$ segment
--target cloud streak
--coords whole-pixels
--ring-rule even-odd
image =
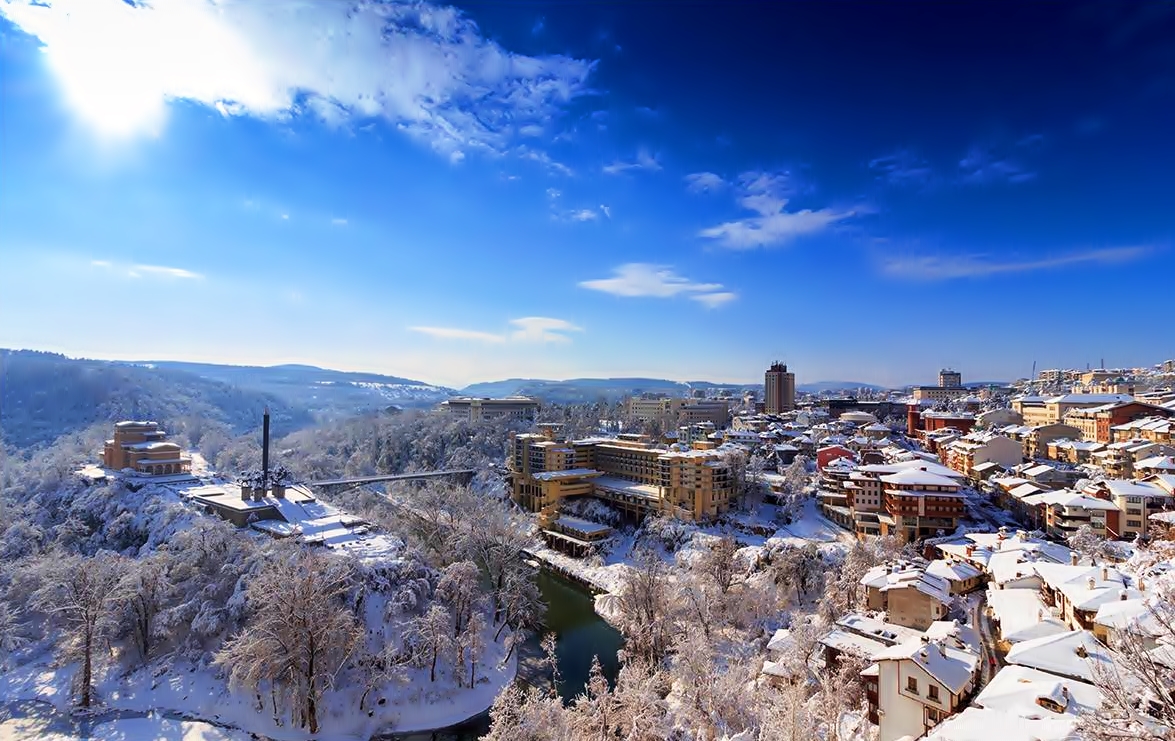
[[[713,193],[725,188],[728,184],[723,178],[716,174],[711,172],[699,172],[686,175],[684,179],[686,183],[687,190],[692,193],[698,194]]]
[[[669,267],[645,263],[628,263],[615,268],[612,277],[579,282],[580,287],[621,297],[638,297],[669,298],[685,296],[709,308],[717,308],[736,299],[738,294],[727,290],[721,283],[705,283],[693,281],[677,274]]]
[[[736,198],[741,207],[756,214],[701,230],[697,236],[714,240],[721,246],[731,249],[742,250],[784,244],[802,236],[817,233],[838,222],[858,215],[858,211],[827,208],[815,210],[788,211],[786,208],[795,189],[791,176],[787,173],[752,171],[741,174],[736,187]]]
[[[1033,260],[1003,260],[982,254],[964,255],[920,255],[888,258],[882,261],[880,268],[883,274],[892,278],[914,281],[936,281],[966,278],[981,278],[1004,274],[1029,272],[1088,264],[1118,264],[1140,259],[1154,250],[1148,246],[1128,246],[1090,249]]]
[[[566,333],[582,331],[582,328],[562,319],[543,317],[524,317],[509,321],[510,328],[501,332],[491,332],[461,328],[428,326],[409,326],[409,330],[442,340],[472,341],[489,344],[518,343],[566,343],[572,340]]]
[[[121,264],[106,260],[95,259],[90,262],[92,267],[123,274],[128,277],[135,278],[151,277],[163,279],[202,280],[204,275],[187,269],[176,267],[145,264]]]
[[[465,150],[507,151],[518,140],[559,119],[567,103],[591,92],[587,83],[596,63],[561,55],[530,56],[509,51],[483,35],[477,24],[455,8],[424,2],[217,2],[206,0],[131,5],[121,0],[55,0],[50,5],[21,0],[0,6],[1,13],[26,32],[39,38],[73,108],[100,129],[120,135],[159,129],[166,115],[166,101],[182,99],[207,105],[227,117],[246,116],[275,121],[308,114],[340,127],[356,120],[382,119],[457,162]]]
[[[634,170],[642,170],[654,172],[662,170],[662,166],[655,157],[647,149],[641,148],[638,152],[634,161],[616,161],[603,167],[602,170],[605,174],[615,175]]]

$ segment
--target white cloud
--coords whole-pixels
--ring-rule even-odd
[[[711,193],[720,190],[729,184],[717,174],[710,172],[699,172],[686,175],[684,178],[687,185],[687,190],[693,193]]]
[[[565,320],[543,317],[526,317],[512,320],[510,324],[516,327],[510,335],[510,340],[522,342],[569,342],[570,338],[562,333],[581,331],[583,329]]]
[[[857,215],[857,211],[830,209],[787,211],[786,207],[795,189],[789,174],[752,171],[740,175],[736,190],[738,204],[757,214],[701,230],[699,236],[718,241],[722,246],[732,249],[749,249],[785,243],[797,237],[818,232],[837,222]]]
[[[183,268],[143,264],[118,264],[111,261],[94,259],[90,261],[91,266],[114,272],[121,273],[128,277],[139,278],[146,276],[161,278],[169,278],[195,280],[204,279],[203,275]]]
[[[346,218],[335,217],[331,219],[331,224],[335,226],[347,226],[349,222]]]
[[[185,279],[202,279],[203,275],[182,268],[152,265],[137,264],[133,266],[132,270],[137,272],[161,277]]]
[[[561,343],[570,342],[570,338],[564,333],[580,331],[583,329],[565,320],[546,317],[525,317],[509,321],[511,329],[498,333],[458,328],[425,326],[410,326],[409,330],[445,340],[464,340],[495,344],[510,342],[531,343]]]
[[[641,148],[638,152],[635,160],[629,162],[621,161],[617,161],[603,167],[602,171],[607,174],[619,174],[631,170],[637,170],[660,171],[662,167],[655,157],[646,148]]]
[[[579,282],[580,287],[624,297],[644,297],[667,298],[684,295],[709,307],[714,308],[737,298],[737,294],[726,290],[721,283],[699,283],[678,275],[668,267],[642,263],[630,263],[615,268],[613,277]]]
[[[1002,260],[981,254],[963,255],[921,255],[887,258],[880,265],[882,274],[901,279],[923,281],[945,280],[961,278],[978,278],[1001,274],[1035,271],[1082,264],[1110,264],[1126,262],[1141,258],[1153,250],[1147,246],[1129,246],[1092,249],[1034,260]]]
[[[581,222],[598,220],[600,214],[596,211],[591,209],[580,209],[570,212],[569,217],[570,219]]]
[[[516,149],[517,156],[536,162],[544,166],[551,172],[565,176],[570,176],[575,173],[571,168],[564,164],[551,158],[546,152],[531,149],[524,147]]]
[[[553,122],[570,101],[589,92],[587,81],[596,63],[560,55],[531,56],[515,53],[484,37],[476,24],[457,9],[421,2],[344,2],[312,3],[286,1],[186,0],[133,5],[119,0],[54,0],[51,5],[21,0],[0,5],[0,13],[45,44],[48,60],[73,108],[101,132],[118,135],[158,131],[165,120],[167,100],[184,99],[210,106],[225,116],[251,116],[274,121],[308,112],[333,125],[380,117],[444,154],[457,158],[470,149],[508,150],[515,140]]]
[[[606,218],[610,219],[612,218],[612,214],[609,206],[602,204],[599,207],[602,212]]]
[[[442,339],[472,340],[481,342],[496,343],[504,342],[505,338],[503,335],[480,331],[456,328],[424,326],[410,326],[409,330],[431,336],[435,338]]]
[[[731,292],[716,292],[712,293],[695,294],[689,298],[700,303],[711,309],[720,307],[736,299],[738,294]]]

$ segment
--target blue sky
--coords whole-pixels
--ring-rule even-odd
[[[133,5],[117,0],[49,0],[48,6],[0,1],[0,346],[46,349],[90,357],[268,364],[296,362],[401,375],[451,385],[507,377],[640,376],[754,382],[772,359],[782,359],[805,381],[847,379],[890,384],[931,380],[940,366],[955,366],[970,380],[1020,378],[1037,366],[1142,365],[1175,356],[1175,251],[1175,14],[1171,3],[1016,4],[965,3],[627,4],[294,4],[189,0]]]

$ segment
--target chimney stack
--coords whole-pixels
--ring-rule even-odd
[[[1102,570],[1102,581],[1108,581],[1109,579],[1108,567],[1103,565]]]
[[[268,488],[269,484],[269,453],[270,431],[270,415],[268,406],[264,407],[263,422],[263,439],[262,462],[262,488]]]
[[[1075,566],[1078,565],[1079,557],[1078,553],[1074,551],[1071,554],[1070,559],[1071,565]]]

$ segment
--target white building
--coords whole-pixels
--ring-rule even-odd
[[[894,741],[904,737],[919,738],[944,719],[960,711],[966,698],[975,685],[979,658],[963,641],[955,638],[935,639],[923,636],[886,649],[873,656],[877,666],[879,741]]]

